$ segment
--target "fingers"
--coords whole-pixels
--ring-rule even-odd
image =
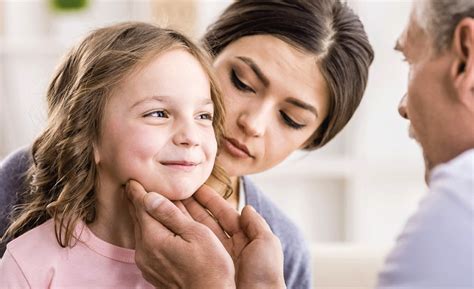
[[[248,205],[244,207],[240,221],[242,228],[247,236],[252,240],[259,238],[265,237],[269,234],[274,235],[266,221],[257,213],[253,207]]]
[[[182,202],[191,216],[195,221],[200,223],[208,227],[219,239],[223,244],[229,237],[224,233],[224,229],[220,226],[216,219],[209,213],[209,211],[200,204],[192,197],[182,201]]]
[[[146,194],[146,192],[142,186],[137,182],[132,180],[126,183],[125,190],[126,195],[127,193],[127,197],[130,201],[128,205],[130,215],[134,224],[135,237],[137,241],[142,239],[141,231],[142,233],[141,225],[147,218],[146,216],[147,214],[143,207],[143,199]]]
[[[203,185],[193,196],[204,208],[208,209],[225,231],[231,236],[240,231],[240,227],[239,220],[240,216],[236,209],[231,206],[228,202],[207,185]]]
[[[136,242],[140,242],[143,238],[143,233],[145,231],[148,236],[152,235],[156,237],[166,237],[170,235],[174,236],[175,234],[172,232],[165,226],[155,220],[147,211],[144,202],[145,198],[148,194],[145,190],[141,184],[131,179],[127,184],[125,188],[126,193],[129,200],[130,200],[129,207],[130,214],[134,223],[134,227]]]
[[[183,231],[187,228],[188,218],[183,214],[179,208],[175,206],[172,202],[155,192],[151,192],[147,193],[144,189],[138,182],[132,180],[127,183],[126,189],[127,195],[135,209],[134,216],[135,216],[134,221],[139,227],[135,234],[140,234],[144,232],[156,234],[156,236],[161,236],[165,237],[171,235],[178,235],[182,237]]]
[[[184,238],[184,235],[189,228],[190,224],[190,219],[177,207],[170,201],[159,194],[154,192],[149,192],[144,198],[144,205],[148,213],[156,220],[175,234],[180,236]]]
[[[130,201],[128,204],[128,206],[129,212],[131,217],[134,224],[135,239],[137,243],[141,241],[142,240],[141,231],[141,227],[137,217],[137,211],[134,206]]]
[[[127,194],[128,199],[130,200],[135,207],[139,207],[143,205],[143,201],[144,197],[147,193],[141,184],[140,185],[137,181],[131,180],[127,182],[125,189],[125,191]]]
[[[192,219],[192,217],[185,206],[182,201],[173,201],[173,204],[180,209],[181,212],[186,216],[191,219]]]

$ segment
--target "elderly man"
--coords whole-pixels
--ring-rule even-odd
[[[388,258],[379,279],[379,287],[384,288],[392,286],[407,288],[474,288],[474,77],[474,0],[425,0],[416,2],[413,8],[408,26],[398,39],[395,49],[403,54],[409,66],[409,78],[408,89],[399,106],[400,115],[410,121],[410,135],[420,143],[423,150],[426,167],[426,178],[430,191],[420,205],[418,212],[410,219]]]
[[[388,258],[379,280],[379,288],[474,288],[474,0],[424,0],[415,1],[408,26],[398,40],[395,49],[404,54],[410,69],[408,89],[400,104],[399,111],[402,116],[410,121],[410,135],[420,143],[423,150],[426,166],[426,178],[430,189],[415,215],[409,221]],[[128,190],[135,207],[141,228],[142,243],[137,252],[138,263],[149,280],[172,280],[171,264],[175,264],[176,270],[199,264],[213,263],[209,258],[209,252],[214,252],[214,260],[227,257],[215,248],[223,247],[212,238],[196,239],[195,235],[204,236],[207,228],[188,219],[170,203],[156,194],[146,194],[138,184],[132,183]],[[190,201],[185,204],[190,214],[213,230],[234,260],[237,288],[284,288],[281,259],[278,243],[262,219],[249,208],[244,209],[241,218],[205,187],[194,196],[200,204]],[[182,269],[180,279],[207,280],[207,288],[223,288],[217,284],[234,276],[231,269],[209,270],[201,267],[198,275],[185,276]],[[184,232],[195,232],[184,236],[183,246],[170,248],[159,245],[164,243],[162,238],[150,237],[150,231],[167,231],[170,236]],[[166,227],[157,227],[149,215],[143,212],[145,209]],[[159,284],[170,289],[179,282],[167,281]],[[202,207],[207,207],[213,214],[220,226],[206,213]],[[166,273],[160,272],[160,263],[169,265]],[[180,263],[167,256],[179,256]],[[189,263],[206,257],[206,261]],[[223,235],[222,230],[231,233]]]

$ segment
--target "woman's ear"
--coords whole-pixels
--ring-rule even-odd
[[[452,50],[454,53],[455,60],[451,70],[451,75],[454,81],[454,88],[456,92],[456,96],[460,102],[467,106],[470,110],[474,112],[474,18],[465,18],[459,22],[454,32],[452,43]]]

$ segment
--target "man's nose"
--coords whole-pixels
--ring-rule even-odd
[[[404,119],[409,119],[407,111],[407,94],[405,94],[401,99],[399,104],[398,107],[398,111],[401,117],[406,118]]]

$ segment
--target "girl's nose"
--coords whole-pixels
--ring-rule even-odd
[[[200,144],[200,140],[199,135],[197,131],[197,128],[193,127],[193,125],[189,123],[185,123],[185,124],[180,125],[175,134],[174,133],[173,141],[175,145],[180,146],[190,147],[197,146]]]

